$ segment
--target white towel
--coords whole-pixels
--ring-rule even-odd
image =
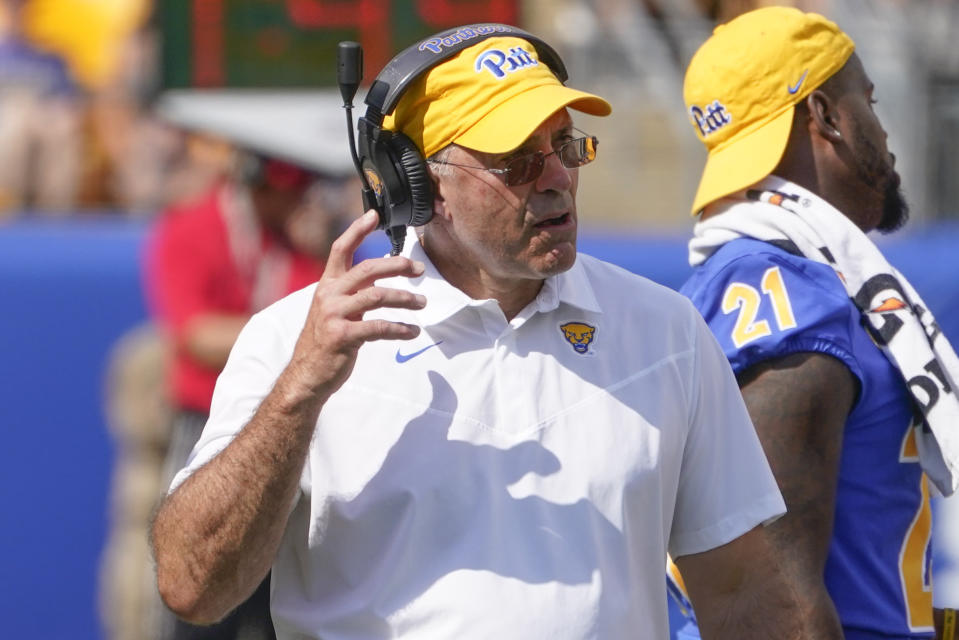
[[[753,187],[717,202],[722,212],[694,225],[694,236],[689,244],[689,260],[692,267],[700,264],[725,243],[740,237],[748,237],[764,241],[792,243],[806,258],[829,265],[836,271],[848,294],[865,319],[865,326],[888,359],[898,368],[913,398],[921,425],[916,431],[921,467],[939,491],[948,496],[959,488],[959,401],[956,397],[956,383],[959,379],[959,359],[928,309],[906,278],[888,263],[874,243],[844,215],[818,196],[799,186],[774,176],[769,176]]]

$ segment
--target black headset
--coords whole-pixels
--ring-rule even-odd
[[[352,127],[352,100],[362,78],[362,49],[357,42],[340,42],[338,48],[338,82],[346,111],[351,154],[363,184],[362,190],[364,210],[375,209],[379,215],[378,228],[385,229],[391,241],[391,255],[396,255],[402,250],[407,226],[419,226],[429,221],[433,213],[433,187],[423,155],[412,140],[402,133],[383,129],[384,116],[391,114],[405,91],[420,75],[465,49],[489,38],[502,36],[519,37],[533,45],[541,59],[563,84],[569,76],[559,54],[543,40],[516,27],[493,22],[457,27],[438,33],[410,46],[392,59],[373,81],[366,96],[367,112],[358,121],[359,145],[357,150]]]

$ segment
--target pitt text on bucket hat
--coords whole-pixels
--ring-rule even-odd
[[[521,145],[544,121],[561,108],[568,107],[593,115],[604,116],[612,112],[608,101],[595,95],[564,86],[545,63],[541,62],[532,44],[520,38],[507,36],[490,38],[464,50],[417,79],[404,93],[393,113],[384,120],[384,128],[405,132],[427,158],[453,142],[478,152],[505,153]]]
[[[853,53],[854,43],[837,25],[820,15],[788,7],[766,7],[746,13],[715,29],[712,35],[693,56],[685,76],[684,95],[687,111],[697,135],[707,148],[708,157],[692,207],[695,216],[709,203],[747,187],[771,173],[781,158],[789,138],[795,106],[840,69]]]

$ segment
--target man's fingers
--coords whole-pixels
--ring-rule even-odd
[[[402,290],[380,287],[369,287],[347,297],[340,311],[345,317],[355,317],[369,311],[379,308],[396,308],[416,310],[424,308],[426,304],[425,296]]]
[[[356,322],[355,329],[355,337],[364,342],[368,342],[380,340],[410,340],[420,335],[420,327],[410,324],[389,321],[381,319]]]
[[[397,256],[376,258],[366,260],[356,265],[341,277],[340,283],[337,288],[340,292],[351,293],[372,286],[375,281],[393,277],[418,277],[424,272],[425,266],[422,262],[411,260],[405,257]]]
[[[332,243],[325,271],[333,275],[339,275],[347,272],[352,266],[354,255],[364,239],[375,230],[378,220],[378,216],[375,210],[369,210],[350,224],[348,228]]]

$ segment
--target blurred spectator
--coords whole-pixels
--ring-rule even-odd
[[[91,3],[87,0],[0,0],[0,216],[10,216],[26,209],[65,215],[87,210],[110,211],[125,215],[153,215],[177,195],[177,185],[167,184],[189,157],[184,134],[155,117],[149,105],[159,89],[159,41],[156,25],[149,20],[152,4],[149,0],[115,0]]]
[[[319,197],[314,173],[288,162],[244,151],[235,153],[233,170],[200,196],[170,207],[158,220],[149,243],[145,274],[148,297],[156,320],[166,334],[171,352],[169,384],[174,410],[171,438],[164,469],[164,485],[183,466],[206,421],[215,381],[241,328],[251,315],[281,297],[316,280],[322,272],[322,262],[330,236],[322,230],[329,219],[318,207]],[[201,629],[174,620],[171,638],[179,640],[186,638],[274,638],[269,612],[269,586],[266,580],[249,601],[216,626]]]
[[[65,211],[74,206],[80,172],[80,130],[81,112],[78,89],[64,60],[58,56],[40,50],[23,37],[21,20],[23,0],[1,0],[0,5],[0,218],[14,210],[28,208]]]
[[[170,408],[164,391],[163,376],[167,369],[168,353],[154,326],[147,324],[133,329],[120,338],[112,350],[109,362],[107,390],[107,422],[117,450],[109,500],[111,525],[100,568],[99,607],[106,640],[158,640],[154,618],[161,608],[156,590],[147,533],[150,519],[158,496],[164,491],[162,471],[169,440]]]
[[[193,168],[195,158],[189,146],[192,138],[153,115],[149,105],[157,90],[157,40],[152,28],[143,28],[131,34],[122,44],[120,55],[121,64],[89,95],[84,114],[84,166],[77,205],[82,209],[107,209],[131,216],[152,216],[172,201],[179,199],[182,185],[174,182],[184,170]]]

